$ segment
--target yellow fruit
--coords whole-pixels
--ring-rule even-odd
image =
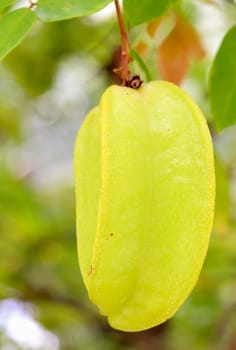
[[[158,325],[172,316],[186,299],[196,283],[206,254],[212,225],[214,205],[214,167],[212,143],[204,117],[192,98],[175,85],[161,81],[149,83],[137,90],[125,87],[111,86],[104,92],[99,106],[94,108],[87,116],[78,134],[75,151],[76,207],[78,250],[81,272],[91,300],[99,307],[101,313],[107,316],[112,327],[125,331],[139,331]]]

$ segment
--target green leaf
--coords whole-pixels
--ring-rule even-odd
[[[211,107],[213,119],[216,127],[219,131],[228,126],[230,126],[236,123],[236,61],[235,57],[236,47],[236,26],[233,26],[228,32],[225,36],[219,49],[214,60],[210,74],[209,83],[209,90]]]
[[[13,4],[16,0],[1,0],[0,5],[0,10],[1,10]]]
[[[176,0],[139,0],[137,4],[137,0],[123,0],[125,13],[131,25],[137,25],[142,23],[147,22],[161,15],[167,10],[170,5],[176,2]]]
[[[27,8],[22,8],[11,12],[7,14],[0,19],[0,32],[5,34],[0,36],[0,60],[2,59],[12,50],[18,45],[19,45],[26,35],[36,20],[36,16],[34,12]]]
[[[86,16],[93,13],[97,12],[103,8],[113,0],[39,0],[36,10],[38,16],[41,20],[48,21],[55,21],[73,18],[75,17]]]

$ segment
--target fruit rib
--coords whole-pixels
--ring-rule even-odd
[[[100,175],[101,171],[100,166],[101,137],[100,126],[100,115],[99,108],[97,107],[91,110],[85,119],[80,129],[76,140],[74,158],[75,179],[76,199],[76,220],[77,242],[79,262],[82,275],[85,284],[88,289],[88,282],[91,271],[91,263],[97,223],[98,204],[100,193]]]

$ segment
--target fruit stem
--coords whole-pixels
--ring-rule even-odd
[[[33,1],[34,0],[29,0],[29,9],[33,9],[37,6],[37,2]]]
[[[113,71],[117,74],[119,74],[122,80],[122,85],[126,85],[126,83],[130,73],[129,67],[130,57],[130,46],[127,33],[125,29],[120,7],[119,2],[118,0],[114,0],[115,4],[118,21],[120,29],[121,39],[121,67],[117,68],[116,67]]]

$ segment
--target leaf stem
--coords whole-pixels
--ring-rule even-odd
[[[141,57],[138,53],[138,52],[131,48],[130,51],[130,55],[138,64],[141,69],[145,75],[146,81],[148,82],[152,80],[152,76],[148,68]]]
[[[114,0],[119,25],[120,29],[121,39],[121,67],[117,68],[114,69],[114,72],[120,75],[122,80],[122,85],[125,85],[130,73],[129,67],[130,57],[130,46],[127,33],[125,29],[120,7],[119,2],[118,0]]]

